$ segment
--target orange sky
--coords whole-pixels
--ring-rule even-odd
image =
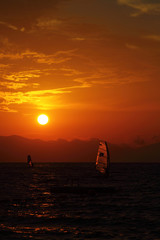
[[[146,142],[160,141],[160,83],[159,79],[160,73],[159,63],[160,53],[160,3],[156,0],[54,0],[36,0],[32,1],[24,0],[6,0],[0,3],[0,135],[19,135],[30,138],[53,139],[62,138],[66,139],[83,138],[102,138],[114,143],[136,143],[138,138]],[[36,121],[37,115],[43,113],[48,114],[50,120],[47,126],[39,126]]]

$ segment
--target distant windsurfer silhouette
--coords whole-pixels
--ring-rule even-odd
[[[27,158],[27,162],[29,167],[33,167],[33,165],[32,160],[30,155],[28,155]]]

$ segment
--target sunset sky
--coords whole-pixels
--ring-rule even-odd
[[[160,11],[160,0],[154,0],[22,0],[6,0],[0,2],[0,135],[18,135],[30,138],[39,138],[45,140],[62,138],[69,140],[77,138],[83,139],[96,138],[105,139],[113,143],[124,143],[135,144],[152,143],[160,141]],[[47,114],[49,118],[48,125],[42,126],[37,123],[38,114]]]

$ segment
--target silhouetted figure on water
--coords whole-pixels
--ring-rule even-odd
[[[33,163],[30,155],[28,155],[27,158],[27,162],[29,167],[33,167]]]

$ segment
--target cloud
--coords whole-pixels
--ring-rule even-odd
[[[0,59],[18,60],[25,59],[29,59],[29,58],[38,63],[42,64],[42,63],[50,65],[53,64],[57,64],[70,60],[73,55],[74,57],[74,52],[78,50],[76,49],[72,49],[70,50],[62,51],[58,51],[53,54],[48,54],[40,53],[28,50],[25,51],[20,53],[0,53]]]
[[[18,89],[23,89],[27,87],[32,87],[34,88],[39,86],[39,84],[34,82],[28,82],[29,79],[33,79],[38,78],[40,77],[41,71],[39,70],[31,70],[29,71],[13,72],[9,74],[3,74],[2,72],[1,76],[2,78],[0,84],[0,89],[4,88],[7,92],[7,89],[17,90]]]
[[[6,81],[0,83],[0,88],[3,87],[6,89],[14,89],[15,90],[23,88],[29,86],[25,83],[19,83],[15,82],[17,83],[13,82],[4,82]]]
[[[64,94],[68,94],[72,93],[73,89],[84,88],[88,87],[89,86],[82,83],[81,83],[78,85],[67,87],[59,88],[42,90],[38,90],[22,92],[21,91],[11,92],[9,90],[4,92],[5,91],[0,91],[0,96],[3,100],[0,104],[1,105],[5,108],[6,106],[6,112],[8,108],[8,111],[13,110],[13,107],[10,106],[14,105],[18,105],[26,103],[29,104],[31,104],[36,107],[34,108],[41,109],[54,109],[56,106],[57,103],[58,105],[59,97],[57,97]],[[62,103],[57,106],[64,106]],[[21,83],[18,86],[22,86]],[[12,87],[14,88],[14,83]],[[15,87],[16,90],[18,87],[16,88],[16,84]]]
[[[0,21],[0,25],[2,25],[12,30],[17,31],[24,32],[25,30],[25,28],[23,27],[18,28],[18,27],[7,22]]]
[[[126,85],[139,82],[145,82],[146,80],[144,76],[143,77],[139,76],[140,77],[135,77],[135,73],[133,71],[125,70],[124,72],[114,67],[107,68],[105,68],[98,67],[93,70],[91,71],[93,72],[86,73],[82,76],[75,78],[74,79],[75,82],[81,83],[81,85],[88,87],[95,87],[95,86],[99,87],[108,88],[117,86]]]
[[[4,79],[16,82],[19,82],[28,80],[30,78],[39,78],[40,76],[41,71],[39,70],[31,70],[29,71],[25,71],[11,74],[5,75],[3,75],[3,77]]]
[[[132,8],[137,11],[135,11],[130,15],[135,17],[141,14],[150,14],[148,13],[155,14],[159,14],[160,12],[160,3],[159,3],[155,0],[126,0],[117,0],[119,4],[124,5],[126,5]]]
[[[128,44],[127,42],[126,47],[133,50],[135,50],[139,48],[139,47],[135,45],[131,44]]]
[[[76,41],[85,41],[87,39],[83,37],[74,37],[72,38],[71,39],[71,40]]]
[[[92,71],[88,72],[79,71],[73,68],[63,68],[61,67],[57,69],[46,69],[38,70],[22,71],[4,75],[6,80],[0,83],[0,96],[3,100],[0,105],[9,109],[14,110],[25,104],[29,104],[30,108],[50,110],[51,109],[66,107],[84,107],[89,106],[88,102],[84,104],[78,100],[72,101],[77,89],[83,89],[94,87],[106,89],[105,88],[128,84],[139,81],[133,76],[129,73],[125,74],[125,79],[123,73],[121,73],[115,69],[107,68],[93,68]],[[50,74],[48,79],[44,85],[44,79],[45,74]],[[62,82],[57,82],[57,77]],[[37,79],[37,83],[35,82],[35,78]],[[51,71],[54,71],[53,76]],[[56,87],[58,86],[65,86],[63,87]],[[106,106],[100,106],[103,108]],[[97,105],[98,109],[100,107]]]
[[[142,37],[148,39],[158,42],[160,42],[160,35],[146,35],[148,36],[144,36]]]
[[[37,63],[41,63],[42,65],[42,63],[50,65],[53,64],[57,64],[65,62],[70,60],[72,58],[68,57],[63,58],[65,57],[60,57],[56,59],[55,58],[51,56],[46,56],[48,57],[44,56],[42,56],[37,59]]]
[[[12,109],[8,108],[10,107],[5,106],[1,105],[3,106],[0,105],[0,112],[18,112],[16,110]]]
[[[0,25],[3,25],[13,30],[17,30],[19,29],[15,26],[6,22],[0,21]]]
[[[43,72],[44,71],[36,70],[29,70],[27,71],[13,72],[6,74],[3,73],[3,70],[1,74],[0,72],[1,80],[0,85],[0,89],[4,89],[6,91],[10,89],[11,90],[23,89],[31,87],[31,88],[35,88],[39,86],[39,83],[33,81],[33,79],[38,78],[40,77]],[[32,82],[28,82],[29,78],[30,80],[31,78]]]
[[[38,19],[36,24],[36,28],[37,27],[43,30],[54,30],[58,28],[62,23],[62,20],[56,19]]]
[[[5,22],[6,17],[8,17],[12,23],[13,24],[7,26],[11,28],[14,30],[26,28],[27,29],[32,28],[33,22],[36,22],[36,18],[37,19],[44,15],[53,14],[59,5],[63,2],[67,1],[69,0],[33,0],[35,1],[21,0],[22,1],[16,0],[12,1],[10,0],[6,0],[4,1],[0,1],[0,18],[1,22]]]
[[[7,64],[0,64],[0,69],[9,68],[8,67],[10,66]],[[0,71],[1,71],[2,70],[0,70]]]
[[[27,96],[32,97],[40,97],[38,96],[42,97],[46,97],[65,93],[68,93],[72,92],[68,89],[70,89],[70,87],[68,88],[64,88],[52,89],[42,90],[30,91],[24,94]]]
[[[30,104],[37,106],[37,108],[46,105],[45,101],[49,100],[49,99],[55,95],[61,94],[65,92],[66,94],[66,91],[53,89],[49,89],[51,90],[40,90],[36,91],[20,92],[0,92],[0,95],[3,99],[3,103],[2,101],[1,105],[6,106],[10,109],[13,104],[16,105],[27,103]],[[51,103],[49,104],[53,106],[53,104]]]
[[[48,55],[40,53],[33,52],[29,53],[24,53],[24,56],[28,56],[26,57],[32,56],[32,58],[35,62],[43,64],[51,65],[52,64],[59,64],[67,61],[71,59],[74,54],[73,53],[78,49],[71,49],[73,50],[59,51],[58,51],[53,54]]]
[[[5,59],[16,60],[23,59],[23,55],[18,53],[0,53],[0,59]]]
[[[10,89],[15,90],[19,89],[23,89],[24,91],[24,88],[29,88],[27,87],[36,88],[40,85],[37,83],[28,83],[20,82],[22,83],[18,82],[12,82],[4,81],[0,83],[0,89],[2,88],[6,89],[4,90],[6,91]]]

